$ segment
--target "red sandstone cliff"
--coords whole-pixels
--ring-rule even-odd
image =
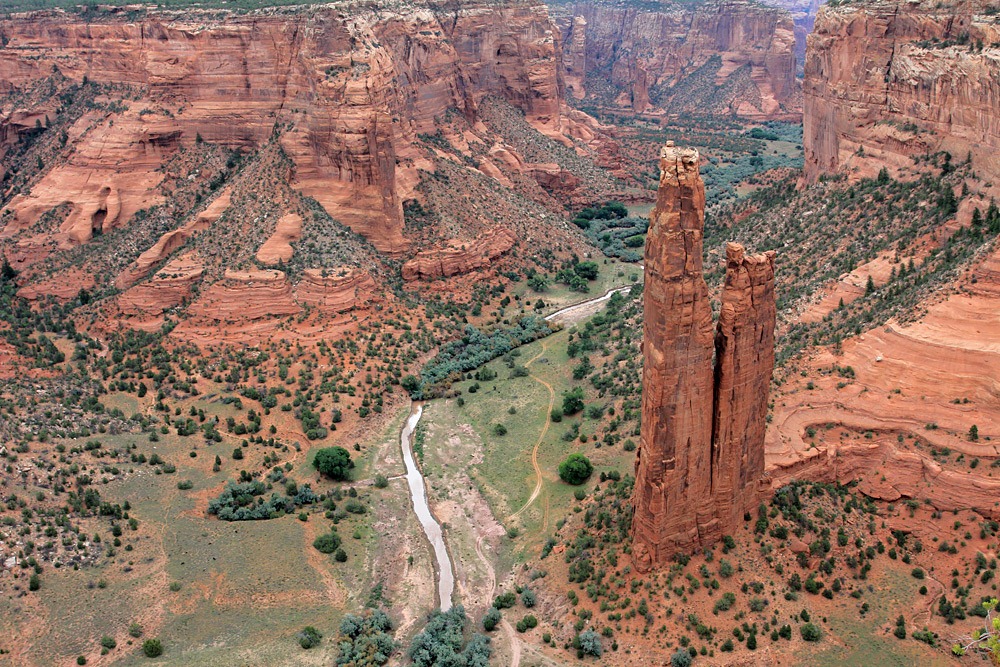
[[[722,310],[715,341],[707,287],[703,277],[702,254],[705,197],[697,150],[675,148],[670,142],[660,154],[661,179],[656,205],[651,215],[645,255],[645,321],[641,442],[637,461],[632,532],[634,561],[640,570],[665,564],[673,554],[711,544],[740,525],[744,512],[755,506],[764,465],[764,433],[768,391],[773,368],[775,311],[773,253],[746,256],[741,245],[730,244]]]
[[[559,137],[579,123],[562,116],[556,34],[543,4],[505,4],[429,5],[402,10],[279,12],[245,15],[151,13],[134,23],[112,16],[87,23],[75,15],[54,12],[0,21],[6,47],[0,50],[0,87],[23,91],[55,70],[72,79],[131,86],[139,95],[110,118],[87,114],[67,134],[74,153],[9,203],[8,233],[23,230],[54,206],[68,201],[73,209],[56,236],[63,248],[87,242],[93,234],[125,225],[136,211],[158,202],[159,167],[180,146],[203,140],[235,148],[255,149],[277,132],[293,166],[295,188],[319,201],[332,216],[368,238],[380,250],[396,254],[406,249],[401,202],[419,179],[418,169],[433,169],[413,146],[417,135],[437,132],[436,121],[456,109],[474,124],[479,104],[486,95],[500,96],[523,111],[528,121],[546,134]],[[0,143],[9,144],[44,119],[46,110],[18,108],[27,96],[10,96],[0,108]]]
[[[860,176],[873,176],[885,163],[894,171],[912,165],[911,157],[944,149],[961,159],[971,152],[977,172],[1000,175],[1000,58],[1000,28],[986,12],[986,2],[935,2],[916,0],[907,3],[877,2],[822,8],[817,16],[814,32],[809,36],[803,85],[805,169],[808,179],[845,168],[858,170]]]
[[[488,266],[491,261],[508,252],[516,243],[516,236],[509,230],[503,227],[496,227],[469,241],[451,240],[442,246],[422,251],[402,266],[402,273],[404,280],[429,280],[462,274]]]
[[[568,90],[579,99],[586,95],[591,102],[629,108],[637,112],[665,110],[669,113],[687,112],[729,114],[753,118],[768,118],[798,115],[800,98],[795,73],[795,35],[791,17],[783,10],[736,0],[726,0],[694,5],[665,3],[654,9],[607,4],[589,0],[553,10],[562,29],[564,75]]]

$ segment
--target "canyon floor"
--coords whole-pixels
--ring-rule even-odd
[[[402,385],[452,342],[477,339],[465,326],[509,333],[526,320],[626,287],[602,302],[555,319],[553,332],[445,374],[427,397],[414,445],[456,572],[456,599],[468,613],[467,635],[479,631],[490,607],[504,607],[490,638],[493,665],[665,664],[681,649],[699,664],[945,664],[950,643],[981,625],[982,599],[996,595],[998,437],[996,293],[1000,274],[994,240],[972,226],[974,207],[986,210],[992,191],[964,168],[927,180],[836,179],[801,189],[801,128],[785,122],[759,126],[761,140],[743,123],[716,120],[701,127],[656,120],[614,127],[635,193],[656,178],[650,157],[666,140],[688,140],[702,151],[709,198],[706,263],[712,296],[718,296],[723,242],[735,237],[754,250],[778,250],[780,362],[771,393],[766,462],[774,498],[747,515],[744,525],[713,549],[685,556],[653,575],[636,573],[627,544],[641,393],[642,253],[609,230],[640,230],[649,205],[637,200],[621,220],[572,224],[582,204],[548,220],[559,252],[507,245],[507,234],[483,224],[481,253],[436,238],[408,269],[375,259],[375,250],[336,226],[346,249],[368,262],[363,272],[308,273],[297,262],[296,220],[282,216],[261,244],[279,255],[293,248],[284,270],[220,271],[187,311],[143,311],[188,289],[203,269],[188,256],[147,258],[160,269],[128,301],[116,293],[96,305],[68,279],[48,279],[21,299],[6,285],[0,413],[5,455],[0,593],[0,665],[63,664],[83,655],[87,664],[151,664],[139,647],[160,638],[164,651],[153,665],[327,664],[336,660],[344,617],[382,609],[392,618],[398,665],[436,606],[434,561],[409,503],[398,436],[412,402]],[[450,215],[465,205],[488,206],[493,188],[447,161],[422,187]],[[514,144],[573,161],[499,103],[489,119]],[[321,477],[312,465],[318,449],[343,446],[354,461],[348,482]],[[572,452],[586,455],[594,470],[582,486],[561,482],[557,466]],[[283,163],[264,151],[234,188],[241,193]],[[184,157],[220,170],[226,156],[206,142]],[[278,508],[253,520],[220,520],[220,498],[238,486],[221,511]],[[972,190],[946,215],[937,204],[945,187],[959,192],[967,180]],[[409,231],[450,224],[409,208]],[[325,635],[317,647],[301,649],[298,634],[309,625]],[[516,198],[518,224],[543,210]],[[123,238],[111,232],[89,247],[97,255]],[[854,222],[886,212],[876,235]],[[596,635],[602,656],[587,655],[580,638]],[[338,538],[331,554],[313,546],[330,533]],[[453,127],[427,145],[463,140]],[[916,211],[901,221],[889,215],[893,207]],[[199,195],[179,178],[179,198]],[[107,326],[108,312],[135,329]],[[212,218],[211,205],[191,220]]]

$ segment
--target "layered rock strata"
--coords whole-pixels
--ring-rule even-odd
[[[847,168],[863,176],[874,176],[884,164],[894,173],[913,165],[912,157],[930,152],[948,151],[961,160],[971,153],[976,171],[995,176],[1000,173],[1000,30],[986,2],[935,2],[916,0],[905,3],[881,1],[821,8],[817,16],[814,30],[808,39],[803,85],[805,172],[809,180]]]
[[[641,444],[637,461],[632,532],[634,561],[642,571],[666,563],[673,554],[710,544],[736,528],[744,513],[756,505],[764,466],[763,447],[767,397],[774,359],[773,344],[775,318],[774,253],[747,256],[741,245],[727,246],[727,273],[718,331],[713,333],[711,309],[702,261],[705,195],[697,151],[666,144],[660,155],[661,178],[656,206],[651,216],[645,256],[645,326]]]
[[[498,226],[488,230],[477,238],[469,240],[452,239],[441,246],[418,252],[414,258],[403,265],[402,272],[404,280],[430,280],[462,274],[489,266],[491,261],[508,252],[516,242],[516,235],[505,227]]]
[[[730,243],[727,247],[727,268],[715,344],[716,349],[712,449],[712,487],[721,521],[726,528],[739,525],[745,512],[753,506],[758,480],[764,469],[764,443],[769,390],[775,360],[774,335],[776,316],[774,252],[748,255],[740,244]]]
[[[796,81],[795,32],[791,16],[783,10],[738,0],[725,0],[692,5],[664,3],[652,8],[588,0],[552,9],[562,32],[562,63],[567,90],[578,99],[586,97],[641,113],[651,111],[733,114],[752,118],[793,117],[799,113],[799,89]]]
[[[315,269],[308,269],[304,271],[301,279],[295,289],[296,300],[302,305],[312,307],[324,314],[343,313],[367,307],[373,302],[384,300],[377,296],[379,292],[372,276],[363,270],[349,267],[342,267],[330,273]]]
[[[418,136],[436,134],[439,119],[457,111],[473,125],[482,99],[489,95],[501,97],[523,111],[528,122],[544,133],[563,139],[581,132],[575,120],[561,112],[558,36],[542,3],[468,3],[460,7],[430,2],[397,10],[390,8],[237,14],[149,12],[137,20],[124,19],[108,8],[89,20],[57,11],[0,20],[5,48],[0,49],[0,91],[23,91],[57,71],[72,80],[127,86],[139,96],[105,118],[89,112],[67,131],[67,157],[8,205],[7,234],[25,230],[50,208],[68,201],[72,210],[56,237],[63,248],[85,243],[94,235],[126,224],[135,212],[161,201],[156,188],[163,175],[158,171],[167,157],[198,139],[242,150],[258,148],[277,134],[293,165],[294,187],[319,201],[332,216],[366,237],[381,251],[398,255],[406,249],[401,201],[419,180],[419,169],[431,169],[415,146]],[[44,113],[11,108],[19,96],[9,95],[9,104],[0,104],[0,149],[32,129]]]

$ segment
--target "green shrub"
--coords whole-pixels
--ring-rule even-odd
[[[336,446],[318,450],[313,461],[313,465],[316,470],[336,481],[343,481],[349,479],[350,471],[354,466],[353,462],[348,451],[342,447]]]
[[[384,665],[396,649],[396,645],[390,633],[392,629],[391,621],[385,613],[380,610],[368,610],[362,615],[347,614],[340,624],[339,653],[336,665]]]
[[[493,607],[499,610],[513,607],[517,601],[517,594],[511,591],[508,591],[496,597],[493,603]]]
[[[562,411],[564,415],[573,415],[578,413],[584,409],[583,394],[582,388],[577,387],[563,394]]]
[[[500,622],[502,618],[501,612],[495,607],[490,607],[485,614],[482,621],[484,629],[488,632],[492,632]]]
[[[310,649],[320,644],[323,636],[314,626],[306,626],[303,630],[297,633],[296,637],[300,646],[304,649]]]
[[[735,595],[731,592],[726,592],[716,601],[713,608],[713,612],[716,613],[723,611],[727,611],[731,609],[736,600]]]
[[[336,533],[331,531],[332,532],[317,536],[313,543],[313,547],[322,553],[327,554],[334,553],[341,544],[341,539]]]
[[[591,630],[584,630],[577,638],[578,650],[584,655],[590,655],[596,657],[600,657],[603,653],[603,646],[599,635],[595,632]]]
[[[800,632],[803,639],[808,642],[818,642],[822,636],[822,630],[816,625],[810,622],[800,626]]]
[[[413,638],[409,651],[414,667],[436,667],[440,665],[452,665],[459,667],[483,666],[488,665],[491,652],[489,639],[485,635],[473,634],[469,641],[465,643],[465,633],[466,615],[462,605],[457,605],[447,612],[436,611],[431,614],[423,631]]]
[[[156,638],[144,640],[142,646],[142,650],[145,656],[149,658],[153,658],[162,655],[163,651],[163,647],[160,639]]]
[[[583,483],[589,478],[593,471],[593,467],[588,458],[578,453],[572,453],[559,465],[558,472],[560,477],[564,482],[574,485],[578,485]]]

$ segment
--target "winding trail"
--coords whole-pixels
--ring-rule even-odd
[[[542,472],[538,463],[538,452],[551,424],[551,415],[555,402],[554,390],[550,384],[536,375],[531,373],[531,378],[545,386],[549,393],[549,403],[545,420],[539,436],[532,450],[532,465],[534,469],[536,480],[535,486],[531,495],[524,505],[505,519],[509,522],[521,516],[538,498],[543,488],[543,481]],[[625,292],[631,289],[632,285],[608,289],[603,295],[564,307],[546,316],[545,320],[550,322],[571,323],[593,314],[589,311],[594,307],[607,301],[615,294]],[[524,365],[527,369],[548,351],[547,339],[542,339],[542,350]]]
[[[538,463],[538,452],[551,423],[551,413],[554,407],[554,390],[550,384],[536,375],[531,374],[532,379],[545,386],[549,393],[549,402],[543,426],[532,451],[532,464],[536,478],[535,487],[530,497],[522,507],[508,517],[507,521],[515,519],[528,509],[541,493],[543,482],[542,472]],[[525,364],[525,368],[530,368],[531,364],[543,356],[547,351],[547,341],[543,339],[542,348],[539,353]]]
[[[932,576],[928,574],[927,580],[936,584],[939,590],[935,593],[927,598],[926,608],[914,615],[911,620],[909,632],[911,633],[916,629],[927,626],[930,622],[933,616],[933,610],[934,604],[944,593],[946,589],[944,584]],[[926,616],[925,620],[922,623],[917,620]]]
[[[490,586],[490,592],[489,597],[494,598],[497,592],[496,577],[496,572],[492,562],[486,555],[484,549],[484,534],[478,533],[475,545],[475,553],[483,565],[487,573]],[[521,646],[520,641],[515,633],[513,628],[507,620],[502,618],[500,624],[511,648],[511,656],[510,667],[519,667],[521,656]]]

